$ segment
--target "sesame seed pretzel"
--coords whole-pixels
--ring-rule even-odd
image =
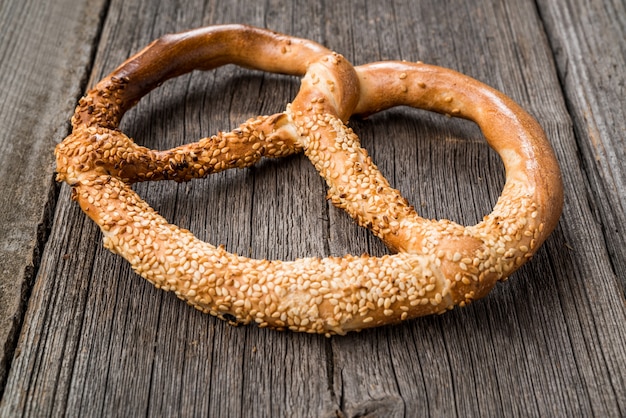
[[[261,326],[332,335],[446,311],[485,296],[499,280],[503,280],[529,259],[556,226],[562,209],[562,186],[559,168],[551,147],[537,122],[509,98],[477,81],[454,71],[419,63],[391,62],[372,63],[354,68],[345,58],[313,42],[242,25],[210,27],[160,38],[121,65],[81,99],[72,120],[73,132],[56,149],[58,180],[72,185],[73,198],[101,229],[105,247],[127,259],[135,271],[161,289],[171,291],[196,308],[236,324],[257,323]],[[182,182],[230,168],[250,166],[263,157],[281,157],[303,151],[327,182],[329,199],[381,239],[396,254],[379,257],[355,256],[298,259],[291,261],[249,259],[198,240],[192,233],[170,224],[130,189],[133,182],[169,179]],[[506,183],[494,210],[477,225],[465,227],[448,220],[424,220],[378,171],[356,136],[344,123],[354,114],[371,114],[401,104],[470,119],[479,125],[488,143],[502,156],[506,171]],[[198,69],[206,70],[230,63],[271,72],[303,76],[299,93],[283,113],[250,119],[235,130],[165,151],[155,151],[139,146],[117,129],[122,115],[144,95],[165,80]]]

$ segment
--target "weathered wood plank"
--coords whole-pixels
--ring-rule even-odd
[[[602,232],[609,251],[612,267],[626,295],[626,168],[624,162],[626,158],[626,61],[626,5],[624,1],[589,2],[576,0],[561,1],[539,1],[538,5],[555,55],[560,81],[563,87],[568,108],[573,117],[574,127],[589,190],[589,202],[594,214],[594,222],[602,223]]]
[[[137,415],[323,416],[328,415],[493,415],[618,415],[626,409],[624,376],[626,316],[605,242],[580,187],[584,182],[571,122],[564,103],[551,53],[533,3],[469,2],[268,2],[191,2],[154,5],[128,0],[111,2],[91,78],[91,84],[158,35],[206,24],[239,21],[267,27],[323,42],[358,64],[380,59],[421,60],[461,70],[511,95],[539,119],[551,138],[563,168],[567,199],[562,223],[535,259],[485,300],[448,314],[329,340],[315,336],[269,332],[252,327],[237,329],[194,311],[170,295],[159,292],[133,274],[127,264],[101,248],[100,234],[69,199],[67,187],[63,188],[9,380],[0,408],[0,414]],[[385,253],[383,246],[324,200],[324,184],[305,158],[294,157],[281,162],[265,161],[256,167],[181,185],[165,183],[139,185],[138,191],[166,217],[212,243],[225,243],[229,250],[256,257],[289,258],[300,256],[370,252]],[[477,222],[496,201],[503,182],[502,165],[471,124],[401,108],[352,124],[382,171],[426,217],[447,217],[463,223]],[[167,82],[127,115],[124,130],[151,147],[165,148],[233,127],[251,115],[279,111],[297,92],[297,81],[228,67]],[[585,247],[592,256],[579,257]]]
[[[99,14],[104,2],[73,2],[62,0],[51,2],[27,1],[3,2],[0,6],[0,188],[2,195],[0,202],[0,393],[5,382],[7,367],[13,352],[27,301],[48,229],[56,198],[56,191],[53,185],[54,158],[51,150],[68,132],[67,121],[80,94],[93,48],[93,41],[98,34]]]
[[[576,187],[576,192],[580,194],[580,206],[589,206],[592,216],[586,217],[586,222],[593,224],[602,233],[603,243],[582,241],[577,249],[583,257],[597,245],[607,245],[611,270],[603,287],[620,295],[618,303],[623,307],[626,303],[626,199],[626,103],[626,71],[626,5],[625,1],[589,2],[570,0],[554,2],[539,1],[538,5],[555,57],[560,80],[565,96],[567,106],[572,118],[578,150],[585,176]],[[604,379],[618,396],[617,401],[621,415],[626,414],[626,360],[621,356],[625,343],[600,335],[599,343],[589,351],[596,351],[598,347],[615,344],[617,353],[605,352],[605,356],[617,355],[620,360],[606,370],[600,369],[593,377],[588,369],[586,379],[600,381]],[[592,392],[592,396],[597,396],[609,405],[608,395],[599,388]],[[617,321],[607,312],[595,319],[597,323]],[[597,304],[596,292],[590,288],[587,297]],[[593,353],[586,361],[598,364]],[[587,190],[586,195],[581,194],[583,181]],[[590,279],[596,280],[597,276],[591,274]]]

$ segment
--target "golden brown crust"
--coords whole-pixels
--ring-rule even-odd
[[[73,118],[73,133],[56,148],[58,178],[73,186],[73,197],[102,230],[106,247],[128,259],[136,272],[162,289],[172,291],[198,309],[237,323],[255,322],[264,327],[331,334],[397,322],[432,313],[440,313],[486,295],[496,282],[504,279],[529,259],[555,227],[562,209],[562,186],[558,165],[548,141],[537,122],[506,96],[468,77],[447,69],[416,63],[394,62],[374,63],[354,68],[342,57],[313,42],[247,26],[233,25],[211,27],[161,38],[130,58],[82,99]],[[280,157],[303,151],[327,182],[329,199],[380,238],[397,254],[380,257],[356,256],[299,259],[294,261],[258,260],[241,257],[199,240],[190,233],[166,222],[129,187],[132,182],[168,179],[185,181],[229,168],[250,166],[263,157]],[[399,105],[409,105],[476,121],[490,145],[502,156],[506,170],[506,183],[495,209],[477,225],[464,227],[447,220],[433,221],[422,219],[382,175],[345,122],[353,113],[368,114]],[[116,128],[125,111],[164,80],[195,69],[210,69],[229,63],[270,71],[303,76],[300,92],[284,113],[251,119],[235,130],[166,151],[154,151],[137,145]],[[248,54],[253,49],[264,53]]]

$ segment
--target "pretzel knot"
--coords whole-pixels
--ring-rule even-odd
[[[161,289],[170,290],[196,308],[234,323],[256,322],[262,327],[329,334],[338,334],[445,311],[485,296],[499,280],[504,280],[531,257],[555,227],[561,212],[563,197],[560,173],[553,151],[538,123],[509,98],[477,81],[454,71],[419,63],[383,62],[354,67],[344,58],[316,43],[244,25],[210,27],[160,38],[121,65],[80,100],[72,121],[73,132],[56,149],[58,180],[69,183],[82,210],[101,228],[105,247],[127,259],[135,271]],[[355,256],[298,259],[293,261],[248,259],[201,241],[189,232],[170,224],[130,189],[133,182],[170,179],[184,182],[229,168],[250,166],[263,157],[282,157],[303,151],[326,181],[330,200],[381,239],[396,254],[379,257]],[[476,225],[465,227],[448,220],[427,220],[419,217],[414,208],[383,177],[345,122],[354,114],[371,114],[400,104],[470,119],[479,125],[488,143],[500,154],[506,168],[506,183],[494,210]],[[283,113],[248,120],[235,130],[165,151],[155,151],[137,145],[117,129],[122,115],[144,95],[165,80],[196,69],[207,70],[229,63],[260,70],[302,76],[300,92]]]

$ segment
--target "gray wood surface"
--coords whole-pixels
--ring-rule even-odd
[[[51,150],[67,134],[68,122],[77,99],[81,95],[94,47],[93,42],[98,33],[99,11],[102,7],[102,1],[84,2],[54,1],[4,1],[0,2],[0,271],[0,391],[6,379],[7,366],[11,359],[36,271],[48,232],[56,199],[57,190],[53,185],[54,159]]]
[[[111,0],[104,11],[85,2],[58,0],[50,10],[37,10],[40,21],[58,22],[53,32],[20,48],[0,46],[0,65],[8,65],[7,57],[36,56],[40,48],[56,64],[57,84],[47,91],[42,66],[13,71],[22,84],[0,78],[10,97],[21,99],[20,91],[47,92],[49,101],[63,99],[63,105],[0,101],[1,126],[22,127],[18,143],[2,133],[2,165],[9,167],[23,149],[42,168],[39,181],[25,181],[26,191],[15,186],[13,171],[2,171],[3,190],[36,195],[30,227],[16,240],[32,258],[33,248],[46,244],[40,262],[15,260],[16,268],[32,263],[37,274],[17,345],[6,339],[12,357],[0,407],[0,416],[177,416],[623,416],[626,412],[626,309],[624,301],[624,168],[617,161],[624,156],[624,65],[624,2],[596,2],[585,8],[576,1],[374,2],[202,1],[152,3],[138,0]],[[539,120],[552,142],[563,171],[566,199],[562,222],[535,258],[484,300],[440,316],[334,338],[233,327],[194,310],[136,276],[125,262],[102,248],[100,232],[70,200],[68,187],[61,186],[48,239],[38,240],[36,231],[50,195],[54,202],[52,147],[62,138],[88,64],[89,86],[159,35],[205,25],[229,22],[247,23],[313,39],[341,53],[356,64],[385,59],[420,60],[462,71],[510,95]],[[156,183],[138,185],[138,192],[166,217],[207,241],[246,256],[288,259],[310,255],[385,254],[384,246],[325,200],[325,185],[306,158],[294,157],[281,161],[265,161],[249,169],[226,172],[186,184]],[[476,223],[494,205],[504,181],[503,165],[472,124],[405,108],[350,122],[383,173],[428,218],[446,217],[465,224]],[[206,73],[196,73],[167,82],[126,115],[122,128],[139,142],[154,148],[170,147],[237,126],[248,117],[281,111],[298,90],[298,79],[227,67]],[[31,19],[27,2],[0,7],[0,18]],[[0,36],[13,44],[31,33],[29,27],[12,23],[11,30],[1,25]],[[3,228],[15,215],[3,208]],[[16,269],[10,273],[23,281],[27,275]],[[2,271],[2,286],[12,276]],[[56,16],[69,7],[67,19]],[[613,90],[599,89],[610,80]],[[9,287],[19,295],[22,284]],[[2,208],[13,204],[3,197]]]
[[[564,91],[568,110],[571,114],[589,193],[588,200],[596,222],[602,226],[602,232],[610,257],[612,267],[620,282],[622,289],[626,295],[626,80],[626,1],[606,1],[590,2],[578,0],[569,0],[564,8],[557,2],[541,0],[539,4],[559,70],[559,79]]]

